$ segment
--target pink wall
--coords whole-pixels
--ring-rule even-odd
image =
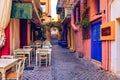
[[[111,42],[109,41],[102,41],[102,59],[103,57],[102,63],[102,67],[107,70],[110,70],[110,55],[111,57],[110,53],[111,55],[110,48]],[[104,0],[106,1],[101,1],[102,7],[101,5],[101,10],[105,10],[107,12],[101,16],[104,16],[102,18],[102,22],[103,24],[108,22],[109,20],[110,22],[110,8],[109,1],[111,0]]]
[[[106,14],[98,15],[96,15],[97,11],[97,9],[96,0],[88,0],[88,4],[90,8],[90,15],[89,15],[91,23],[98,20],[102,20],[102,24],[109,21],[109,18],[110,14],[109,16],[110,9],[109,4],[108,6],[109,0],[100,0],[100,10],[106,10]],[[91,59],[91,39],[90,37],[86,39],[83,39],[82,35],[83,36],[87,36],[87,34],[83,34],[85,35],[81,34],[83,33],[81,29],[78,29],[74,28],[78,26],[72,25],[72,27],[75,31],[76,29],[76,51],[79,52],[83,52],[85,58],[90,59]],[[110,64],[110,41],[102,41],[102,64],[100,64],[96,61],[93,61],[93,62],[107,70],[109,70]],[[74,23],[74,13],[72,12],[71,22]],[[83,6],[83,5],[82,3],[80,6],[81,10]],[[91,33],[91,30],[87,33],[89,33],[89,37]],[[76,15],[78,19],[78,14],[76,14]],[[77,19],[76,20],[77,22]]]
[[[95,15],[97,12],[96,7],[97,9],[95,1],[97,0],[88,0],[88,4],[90,7],[90,20],[91,22],[101,19],[102,20],[102,24],[108,22],[110,18],[109,19],[110,13],[110,6],[108,5],[110,0],[100,0],[100,10],[105,10],[106,11],[105,15],[104,13],[101,15]],[[102,41],[102,64],[100,64],[96,63],[96,64],[101,65],[104,69],[109,70],[110,60],[110,46],[109,48],[110,44],[110,41]],[[90,43],[87,43],[91,40],[88,40],[88,42],[86,41],[84,41],[86,46],[87,45]],[[89,48],[84,47],[86,48],[84,48],[85,54],[85,56],[87,52],[85,51]],[[88,55],[89,57],[89,54]]]
[[[5,46],[2,47],[2,49],[0,49],[0,57],[2,55],[6,55],[10,54],[10,24],[8,24],[7,28],[5,30],[6,39]]]

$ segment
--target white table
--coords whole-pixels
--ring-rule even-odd
[[[51,65],[51,49],[45,49],[41,48],[43,49],[39,48],[36,50],[36,65],[38,65],[38,58],[40,57],[38,57],[40,53],[44,53],[49,55],[49,65]],[[44,51],[44,50],[48,50],[49,51]]]
[[[33,49],[31,48],[27,48],[23,49],[22,48],[14,50],[14,56],[17,56],[17,54],[25,55],[26,53],[28,55],[29,65],[30,67],[30,63],[32,58],[32,53]]]
[[[7,70],[11,68],[17,64],[18,59],[0,59],[0,71],[2,74],[2,80],[6,80],[5,75]]]

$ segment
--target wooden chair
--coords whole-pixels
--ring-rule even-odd
[[[7,73],[6,78],[8,80],[12,80],[10,79],[17,80],[22,80],[22,76],[24,69],[25,61],[25,57],[24,59],[19,61],[18,64],[16,71],[9,71],[11,72]]]
[[[39,49],[39,60],[40,58],[39,62],[41,67],[42,60],[46,61],[46,67],[49,61],[49,65],[51,65],[51,49]]]
[[[42,50],[42,48],[39,52],[39,65],[42,66],[40,65],[45,64],[47,67],[48,63],[48,54],[46,50]]]
[[[11,55],[2,55],[1,58],[4,59],[13,59],[15,57]]]
[[[29,65],[28,64],[28,60],[27,57],[24,56],[26,55],[18,54],[20,55],[16,55],[16,59],[17,58],[21,60],[24,60],[25,59],[25,66]]]

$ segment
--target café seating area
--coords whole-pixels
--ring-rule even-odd
[[[50,66],[51,64],[51,56],[52,46],[50,42],[46,40],[47,41],[40,42],[42,41],[37,41],[29,45],[23,46],[23,48],[19,48],[14,50],[13,53],[14,54],[8,55],[2,55],[0,58],[0,80],[9,80],[13,79],[18,80],[22,80],[23,75],[22,75],[24,70],[26,67],[30,67],[33,60],[36,60],[34,66],[45,67]]]

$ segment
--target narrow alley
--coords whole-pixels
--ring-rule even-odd
[[[120,80],[120,0],[0,0],[0,80]]]
[[[89,61],[83,58],[81,58],[77,59],[74,54],[74,53],[69,51],[67,48],[64,48],[60,47],[57,43],[57,39],[56,41],[55,36],[52,40],[52,65],[47,67],[42,67],[36,66],[34,67],[34,64],[35,61],[33,60],[31,67],[33,67],[35,68],[29,70],[25,70],[24,73],[24,79],[22,80],[120,80],[120,79],[111,73],[107,72],[99,67],[98,67]]]

